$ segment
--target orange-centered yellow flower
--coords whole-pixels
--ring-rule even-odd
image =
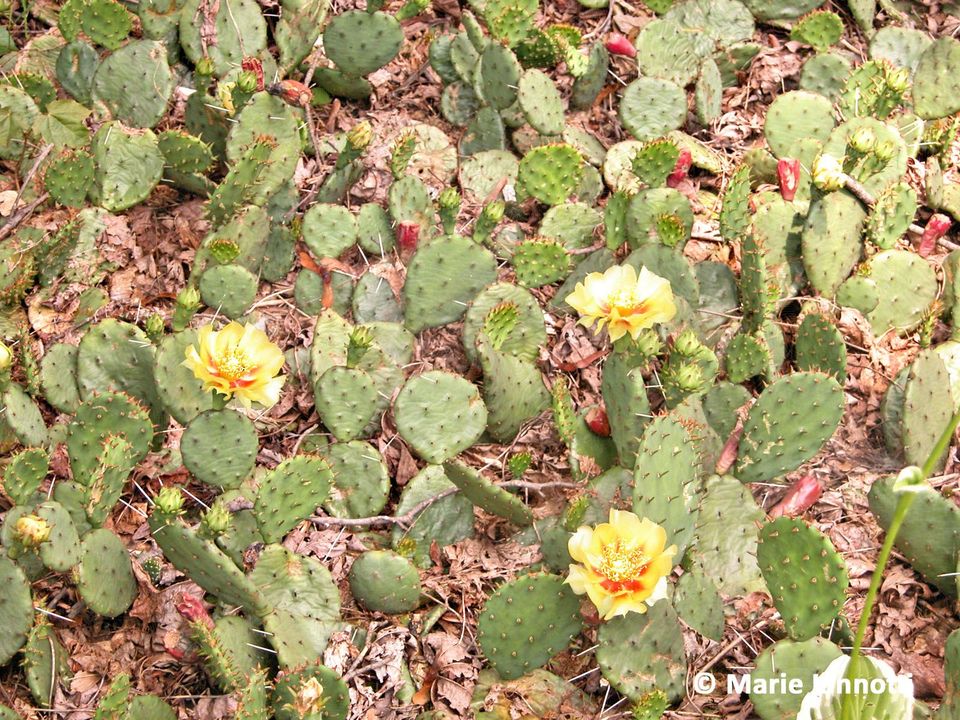
[[[666,547],[666,533],[663,528],[646,518],[641,519],[631,512],[610,509],[609,523],[602,523],[593,528],[581,526],[569,541],[568,548],[572,559],[580,564],[570,565],[567,582],[576,594],[587,594],[605,621],[630,612],[646,613],[648,601],[660,599],[665,589],[665,579],[672,569],[676,546]]]
[[[199,329],[197,345],[188,347],[183,365],[191,369],[197,378],[205,384],[207,390],[214,390],[229,398],[236,396],[244,406],[249,407],[252,401],[268,407],[277,403],[286,376],[277,376],[286,359],[278,346],[271,342],[263,331],[251,325],[244,326],[236,322],[232,322],[216,332],[210,324]]]
[[[589,273],[564,300],[581,315],[580,323],[588,327],[597,322],[597,334],[606,323],[611,340],[615,341],[628,333],[635,339],[643,329],[671,320],[677,312],[669,281],[642,267],[639,276],[631,265],[612,266],[603,273]]]

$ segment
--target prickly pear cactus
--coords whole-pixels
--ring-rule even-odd
[[[848,580],[845,563],[827,537],[798,519],[781,517],[768,524],[761,530],[757,552],[757,559],[767,587],[791,637],[796,640],[809,640],[837,617],[844,603]]]
[[[515,679],[543,665],[552,657],[566,648],[572,638],[579,634],[582,625],[577,598],[559,576],[544,574],[523,576],[498,588],[485,603],[478,625],[478,641],[484,654],[503,679]]]

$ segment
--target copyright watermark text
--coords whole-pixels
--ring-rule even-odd
[[[703,671],[693,677],[692,688],[695,693],[703,695],[710,695],[719,688],[730,694],[743,694],[758,695],[773,694],[780,695],[785,694],[802,695],[809,691],[811,685],[805,685],[804,679],[789,676],[784,673],[773,676],[754,677],[750,674],[717,676]],[[849,679],[845,678],[837,678],[835,692],[839,694],[865,695],[870,694],[879,695],[888,691],[899,692],[901,688],[900,683],[911,683],[908,678],[898,676],[892,684],[882,677]],[[814,674],[812,680],[815,685],[819,675]]]

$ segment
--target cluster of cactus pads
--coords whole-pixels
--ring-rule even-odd
[[[869,56],[857,65],[842,47],[843,19],[816,0],[656,0],[635,39],[586,37],[572,25],[542,23],[536,0],[471,1],[456,25],[421,39],[430,82],[442,82],[438,111],[457,133],[416,122],[388,135],[366,120],[320,136],[315,115],[334,102],[366,102],[384,78],[370,78],[405,49],[403,23],[425,11],[428,3],[410,0],[389,14],[380,0],[331,16],[327,0],[283,0],[269,13],[252,0],[140,0],[66,0],[51,17],[48,3],[28,6],[22,20],[54,26],[18,48],[16,28],[0,30],[0,181],[17,197],[0,222],[0,445],[4,507],[0,545],[0,667],[17,658],[35,704],[49,709],[72,671],[57,625],[65,620],[37,589],[61,575],[77,608],[110,619],[128,612],[147,581],[161,590],[181,575],[196,585],[175,601],[193,654],[218,692],[233,695],[240,720],[337,720],[360,700],[334,668],[338,653],[370,652],[364,612],[427,631],[452,608],[438,604],[423,580],[443,572],[444,548],[475,537],[475,509],[502,539],[541,546],[539,560],[512,579],[498,577],[476,612],[476,647],[491,673],[473,693],[478,717],[487,717],[490,683],[521,680],[591,708],[577,684],[542,669],[560,654],[586,656],[638,716],[654,718],[687,695],[689,633],[722,642],[730,598],[764,591],[779,617],[769,628],[780,637],[757,657],[754,678],[798,678],[806,689],[851,638],[843,611],[849,583],[845,562],[826,535],[800,517],[768,517],[753,485],[785,485],[828,444],[844,417],[848,346],[839,319],[859,318],[868,342],[914,337],[923,348],[890,384],[881,408],[883,437],[891,458],[923,465],[960,403],[960,339],[933,344],[939,327],[960,328],[960,249],[935,266],[928,257],[960,211],[960,41],[893,24],[875,28],[874,3],[849,2]],[[280,457],[270,439],[296,423],[223,401],[183,361],[206,325],[228,318],[274,331],[268,298],[285,295],[312,326],[308,344],[286,346],[289,403],[310,416],[290,453]],[[573,532],[605,521],[611,509],[628,510],[661,526],[676,552],[666,598],[593,628],[586,602],[566,583]],[[670,282],[677,314],[667,322],[597,346],[592,401],[576,403],[567,379],[547,349],[574,309],[566,300],[586,277],[616,267],[646,269]],[[202,202],[204,223],[190,268],[174,296],[128,312],[100,287],[114,267],[103,252],[116,216],[170,192]],[[801,49],[799,86],[776,96],[765,115],[762,141],[734,160],[688,133],[719,120],[723,96],[761,50],[756,23],[769,23]],[[898,552],[938,591],[957,597],[960,508],[935,491],[919,496],[897,539]],[[529,428],[546,428],[570,469],[548,515],[530,504],[538,465],[523,445]],[[165,701],[138,693],[124,674],[101,692],[96,719],[175,718]],[[327,557],[293,551],[311,524],[355,532],[338,588]],[[588,127],[593,109],[613,97],[627,140],[608,146]],[[784,691],[751,697],[761,720],[794,718],[804,695]],[[73,324],[36,342],[25,329],[45,308],[73,306]],[[947,691],[940,717],[954,717],[960,704],[960,639],[947,643]],[[898,497],[888,477],[872,485],[869,506],[883,528],[892,524]],[[117,520],[132,513],[148,528],[134,543]],[[457,347],[450,363],[429,356],[441,336]],[[426,681],[406,664],[396,671],[411,688]],[[395,440],[411,473],[397,483]],[[378,174],[355,203],[350,193],[368,172]]]

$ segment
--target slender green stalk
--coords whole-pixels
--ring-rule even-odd
[[[858,676],[862,653],[863,642],[886,566],[898,533],[915,498],[915,492],[905,491],[900,494],[893,518],[880,551],[859,621],[851,656],[844,678],[851,681]],[[960,411],[956,411],[921,469],[922,481],[925,483],[936,467],[938,462],[946,451],[960,421]],[[848,694],[843,697],[841,705],[841,720],[853,720],[852,694]]]

